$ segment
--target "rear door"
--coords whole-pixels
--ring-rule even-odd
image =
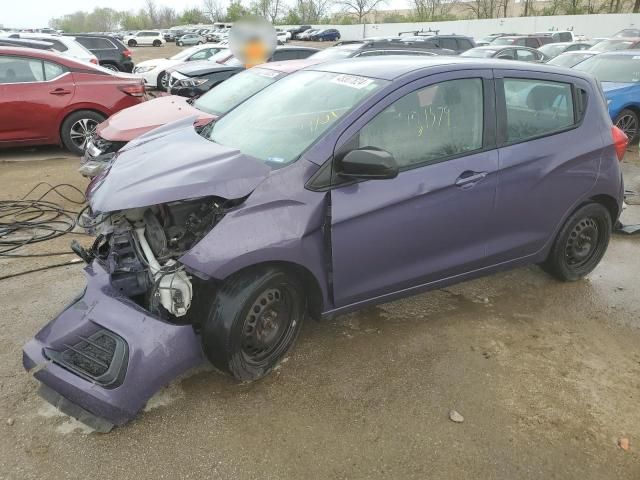
[[[65,67],[56,63],[41,60],[37,58],[14,56],[0,56],[0,142],[50,142],[55,143],[59,142],[58,121],[60,111],[68,105],[75,91],[72,76]]]
[[[497,155],[493,141],[495,116],[491,71],[469,70],[435,75],[408,85],[390,95],[345,131],[337,145],[336,157],[355,148],[372,147],[384,149],[393,154],[402,172],[394,179],[364,181],[336,186],[331,192],[332,224],[332,252],[334,300],[339,307],[471,271],[485,264],[486,247],[492,234],[486,226],[493,214],[495,192],[497,184]]]
[[[525,257],[541,250],[549,240],[565,214],[573,208],[577,200],[591,188],[596,181],[603,142],[602,133],[594,122],[583,122],[590,109],[597,108],[597,101],[589,101],[590,86],[582,80],[569,76],[515,70],[499,69],[495,71],[498,117],[498,148],[500,168],[496,201],[496,212],[491,227],[498,235],[488,248],[488,258],[494,263]]]

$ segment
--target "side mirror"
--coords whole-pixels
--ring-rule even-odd
[[[399,172],[399,168],[392,154],[384,150],[373,147],[364,147],[364,148],[353,150],[349,152],[336,163],[336,172],[342,177],[358,179],[388,179],[395,178]]]

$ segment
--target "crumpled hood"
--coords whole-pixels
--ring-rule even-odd
[[[203,60],[201,61],[194,61],[186,62],[173,68],[173,70],[177,71],[182,74],[189,77],[205,75],[215,72],[221,72],[231,70],[241,70],[245,68],[241,67],[224,65],[211,60]]]
[[[612,92],[610,93],[618,92],[627,88],[633,87],[637,84],[633,83],[629,83],[609,82],[601,82],[602,87],[604,92],[607,93]]]
[[[267,165],[252,157],[242,154],[239,150],[214,143],[200,136],[193,127],[194,116],[151,131],[131,142],[117,154],[108,172],[94,179],[87,190],[88,200],[93,212],[106,212],[147,206],[185,199],[207,196],[217,196],[227,199],[237,199],[248,195],[268,176],[271,170]]]
[[[129,141],[159,126],[185,118],[195,116],[199,122],[214,118],[212,115],[194,108],[185,97],[170,95],[172,96],[159,97],[125,109],[113,115],[98,126],[96,131],[100,137],[112,141]]]

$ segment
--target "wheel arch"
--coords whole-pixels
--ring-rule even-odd
[[[591,202],[599,203],[604,206],[609,212],[611,216],[612,223],[614,226],[620,212],[620,208],[617,201],[611,196],[606,194],[598,194],[587,199]],[[590,203],[586,202],[584,203]]]
[[[242,268],[231,273],[222,281],[226,281],[229,277],[239,275],[254,270],[261,270],[269,268],[274,268],[292,274],[301,281],[305,294],[307,302],[307,311],[312,319],[320,320],[324,305],[323,298],[323,293],[318,280],[314,274],[306,267],[300,264],[294,262],[281,260],[270,260],[249,265]]]

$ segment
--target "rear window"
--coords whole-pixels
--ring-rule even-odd
[[[107,39],[95,37],[76,37],[76,41],[77,41],[86,48],[90,50],[95,50],[116,49],[114,43]]]
[[[575,124],[574,109],[571,84],[562,82],[545,81],[533,79],[505,78],[503,82],[506,108],[507,143],[515,143],[565,130]]]
[[[572,53],[570,54],[564,53],[552,59],[548,63],[549,65],[553,65],[570,68],[575,66],[594,55],[591,53]]]
[[[458,45],[455,39],[451,38],[440,38],[439,41],[440,47],[444,49],[457,50],[458,50]]]
[[[463,38],[458,38],[457,40],[459,48],[460,49],[465,49],[463,50],[471,49],[473,46],[471,42],[467,39]]]
[[[640,81],[640,55],[596,55],[576,65],[575,69],[589,73],[596,77],[600,82],[636,83]]]
[[[461,57],[484,58],[489,58],[493,56],[498,50],[492,49],[485,49],[475,48],[466,51],[460,54]]]

